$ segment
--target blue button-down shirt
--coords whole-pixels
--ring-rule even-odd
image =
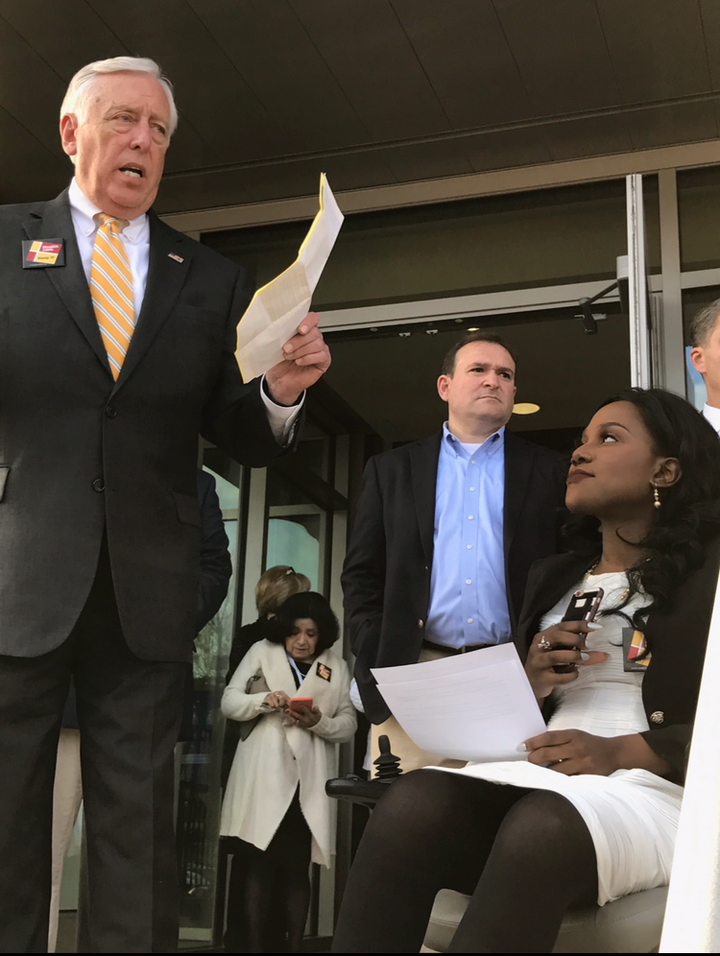
[[[511,638],[504,566],[503,539],[504,468],[504,426],[481,445],[465,445],[453,436],[445,423],[438,464],[430,602],[425,637],[432,642],[453,647],[501,643]]]

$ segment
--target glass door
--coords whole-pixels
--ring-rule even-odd
[[[180,948],[192,948],[213,942],[218,877],[221,868],[218,851],[218,836],[224,757],[223,749],[224,721],[220,714],[219,706],[225,683],[228,656],[232,642],[238,572],[238,544],[239,500],[244,471],[219,449],[209,448],[204,451],[204,468],[214,476],[232,558],[233,570],[226,599],[217,614],[196,637],[193,665],[193,699],[191,737],[180,745],[176,771],[176,838],[180,887]]]

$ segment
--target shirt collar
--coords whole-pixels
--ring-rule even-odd
[[[453,452],[456,456],[465,457],[469,456],[463,444],[450,430],[447,421],[443,425],[443,435],[442,448],[448,452]],[[504,435],[505,427],[504,425],[478,446],[486,456],[493,456],[499,452],[504,446]]]
[[[720,408],[719,408],[705,404],[703,410],[704,417],[706,418],[716,431],[720,432]]]
[[[75,226],[84,236],[93,236],[99,226],[94,217],[103,211],[87,198],[73,177],[68,193],[68,197],[72,216]],[[128,222],[126,226],[121,230],[124,237],[131,242],[149,241],[149,228],[147,212]]]

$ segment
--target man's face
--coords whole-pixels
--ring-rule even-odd
[[[465,427],[480,426],[481,430],[488,433],[504,425],[511,416],[516,392],[515,381],[515,363],[507,351],[501,346],[495,343],[479,341],[466,344],[457,352],[453,376],[441,375],[438,380],[438,391],[442,399],[448,403],[449,417],[452,426],[453,420],[463,423]]]
[[[702,374],[705,381],[708,393],[709,403],[715,405],[720,397],[720,319],[716,319],[715,325],[703,345],[693,347],[690,352],[690,359],[695,369]]]
[[[170,109],[166,94],[158,81],[149,74],[141,72],[117,72],[98,76],[91,89],[86,121],[80,125],[73,113],[62,117],[60,127],[63,148],[68,155],[75,157],[75,173],[78,184],[85,195],[106,214],[130,220],[146,212],[155,199],[162,174],[165,154],[169,141]]]

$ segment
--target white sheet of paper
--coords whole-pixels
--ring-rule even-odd
[[[410,738],[422,749],[450,758],[473,761],[526,759],[527,754],[516,749],[524,740],[544,732],[546,726],[514,645],[504,644],[470,653],[411,665],[371,669],[379,690],[393,714]]]
[[[693,733],[670,881],[668,897],[659,953],[720,953],[720,736],[717,731],[717,702],[720,689],[720,580],[717,585]]]
[[[319,210],[300,248],[298,257],[290,267],[269,283],[257,290],[237,327],[237,346],[235,355],[245,382],[263,374],[283,359],[282,347],[295,333],[301,321],[310,309],[312,294],[326,264],[344,219],[323,172],[320,178]]]

